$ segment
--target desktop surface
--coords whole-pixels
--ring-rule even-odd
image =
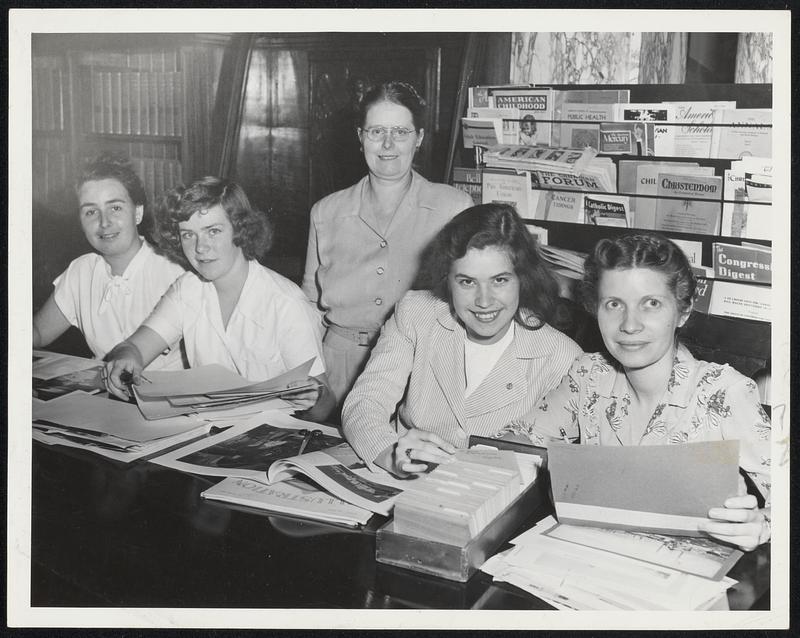
[[[375,532],[386,520],[376,515],[364,529],[353,530],[283,517],[202,499],[199,494],[219,480],[187,474],[145,462],[122,465],[83,451],[34,443],[33,456],[31,605],[35,607],[151,607],[312,608],[553,609],[544,602],[509,585],[492,583],[491,577],[480,571],[464,584],[375,563]],[[769,550],[767,545],[741,559],[729,575],[740,582],[727,593],[730,609],[768,608]],[[525,528],[549,512],[533,511]]]

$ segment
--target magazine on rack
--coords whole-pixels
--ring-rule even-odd
[[[336,429],[326,426],[294,418],[280,411],[269,411],[261,414],[259,418],[232,427],[223,432],[155,459],[154,463],[191,473],[216,476],[247,478],[266,484],[272,484],[304,475],[326,491],[347,502],[372,512],[388,515],[393,506],[395,497],[402,491],[402,482],[387,473],[370,471],[347,443],[342,441]]]

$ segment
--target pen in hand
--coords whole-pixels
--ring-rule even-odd
[[[567,434],[564,428],[562,427],[563,428],[559,428],[559,429],[562,439],[565,443],[570,443],[571,445],[571,442],[567,436]]]

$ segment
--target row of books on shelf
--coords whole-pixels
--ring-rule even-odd
[[[105,134],[165,136],[181,136],[183,127],[183,81],[181,72],[133,71],[87,71],[85,81],[88,85],[85,92],[91,98],[91,108],[86,109],[85,131],[90,133]]]
[[[71,158],[66,147],[66,141],[63,136],[35,136],[32,141],[32,173],[34,177],[32,181],[33,199],[42,202],[49,201],[53,196],[57,201],[63,194],[63,190],[69,182],[72,173]]]
[[[523,157],[531,152],[566,153],[566,149],[527,149],[515,146],[497,145],[486,150],[484,157],[485,167],[476,169],[458,167],[454,169],[453,184],[469,193],[477,203],[506,203],[514,206],[523,218],[583,224],[619,226],[652,230],[771,240],[772,164],[770,159],[750,157],[731,162],[731,167],[716,176],[714,167],[688,161],[678,162],[635,160],[620,160],[616,164],[608,157],[592,157],[578,176],[569,168],[531,169]]]
[[[771,157],[772,131],[772,109],[736,108],[736,101],[673,101],[653,103],[631,103],[629,89],[587,89],[557,90],[549,87],[511,86],[470,87],[467,117],[461,118],[464,148],[485,147],[496,144],[537,145],[571,148],[591,147],[601,153],[616,155],[737,159],[747,155]]]
[[[61,68],[53,67],[40,67],[34,66],[32,70],[32,126],[35,131],[63,131],[65,123],[64,102],[64,87],[66,79],[65,73]]]
[[[165,191],[182,183],[182,166],[180,160],[132,157],[131,162],[136,172],[141,178],[149,199],[153,201]]]

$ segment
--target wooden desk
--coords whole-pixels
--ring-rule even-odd
[[[374,557],[375,530],[383,521],[377,516],[365,530],[353,531],[298,521],[202,500],[199,494],[216,480],[192,476],[144,462],[126,466],[80,451],[34,444],[33,457],[31,605],[35,606],[120,607],[326,608],[552,609],[545,603],[508,585],[491,583],[491,577],[479,571],[468,583],[455,583],[375,563]],[[744,557],[730,575],[741,582],[727,595],[732,610],[768,606],[769,550],[765,547]],[[546,513],[534,512],[532,522]]]

